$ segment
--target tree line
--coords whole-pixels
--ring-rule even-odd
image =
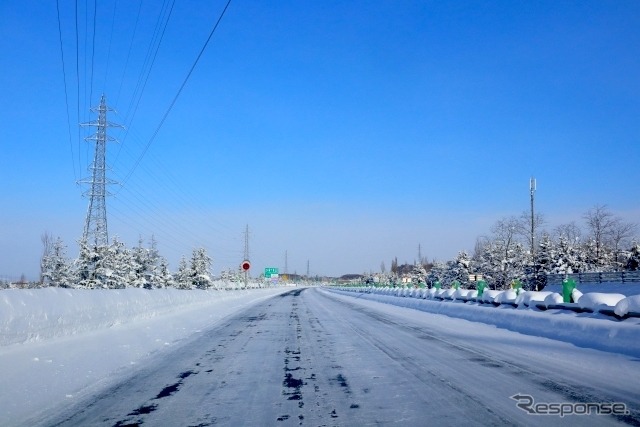
[[[153,236],[148,247],[144,247],[144,242],[141,238],[136,247],[129,248],[116,237],[106,246],[92,246],[83,241],[79,241],[80,247],[78,258],[74,259],[67,258],[67,248],[61,238],[54,239],[46,232],[41,238],[44,247],[41,262],[40,286],[91,289],[120,289],[130,287],[150,289],[171,287],[179,289],[207,289],[216,287],[211,271],[213,261],[204,248],[194,249],[189,259],[183,256],[180,261],[176,272],[170,273],[167,260],[158,252],[157,243]]]
[[[532,216],[530,212],[524,212],[519,216],[511,216],[500,219],[491,228],[489,235],[477,237],[473,254],[461,250],[455,259],[443,262],[439,261],[428,262],[423,258],[414,263],[408,276],[412,283],[432,285],[437,282],[446,285],[456,282],[463,286],[474,287],[473,279],[481,277],[492,288],[505,289],[517,280],[529,289],[540,289],[545,286],[547,274],[566,274],[590,272],[636,271],[640,269],[640,247],[637,237],[638,227],[636,223],[628,222],[617,216],[605,205],[597,205],[583,214],[584,226],[580,226],[575,221],[549,229],[542,213]],[[403,266],[398,266],[397,258],[392,261],[390,273],[386,273],[382,264],[382,281],[396,284],[400,281],[398,272]]]

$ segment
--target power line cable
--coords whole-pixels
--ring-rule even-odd
[[[74,180],[79,180],[78,175],[76,171],[75,162],[75,158],[71,133],[71,124],[69,110],[68,94],[67,85],[67,79],[65,66],[64,51],[63,46],[61,24],[60,15],[59,0],[56,0],[57,20],[58,25],[59,39],[61,59],[63,76],[65,99],[67,122],[67,126],[71,156],[72,163],[74,175]]]
[[[79,39],[78,16],[78,0],[75,0],[75,30],[76,52],[76,76],[77,102],[76,106],[77,114],[77,123],[81,123],[80,116],[80,82],[79,59]],[[78,125],[78,162],[80,170],[80,173],[82,173],[81,149],[81,130]]]
[[[96,28],[97,6],[97,0],[94,0],[93,27],[92,45],[91,62],[90,84],[89,101],[90,105],[92,103],[93,89],[94,70],[95,60],[95,50]]]
[[[129,61],[131,52],[137,32],[140,15],[142,7],[142,1],[140,1],[136,18],[134,25],[133,33],[131,37],[124,68],[123,69],[122,75],[120,79],[120,83],[118,91],[115,100],[115,104],[118,105],[119,100],[123,85],[125,75],[128,68]]]
[[[102,89],[103,94],[106,90],[106,85],[107,77],[109,73],[110,62],[111,58],[111,52],[113,37],[115,22],[116,13],[117,9],[118,1],[114,3],[111,25],[107,55],[107,59],[106,63]]]
[[[154,64],[167,27],[175,4],[175,0],[171,4],[168,14],[160,32],[162,12],[159,16],[153,36],[145,57],[145,60],[132,97],[129,106],[125,115],[125,128],[129,130],[138,109],[139,104],[145,89],[152,69]],[[120,153],[128,134],[128,130],[123,138],[114,163],[118,161]],[[156,39],[159,40],[151,56],[152,49]],[[131,108],[135,103],[135,106],[132,113]]]
[[[227,9],[232,0],[228,0],[223,10],[211,31],[207,39],[188,73],[169,106],[151,137],[147,143],[140,156],[136,161],[132,169],[124,178],[123,185],[127,182],[145,155],[149,147],[154,140],[172,109],[185,86],[203,54],[207,46],[220,23]]]

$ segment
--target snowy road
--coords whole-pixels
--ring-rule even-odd
[[[629,357],[580,348],[556,341],[523,335],[480,324],[349,297],[313,288],[300,289],[268,299],[233,316],[176,349],[162,353],[135,374],[72,406],[60,408],[40,425],[102,425],[106,426],[145,425],[205,426],[213,425],[247,426],[270,425],[344,426],[363,425],[600,425],[627,423],[640,426],[639,361]],[[538,402],[554,403],[624,402],[631,414],[620,418],[602,415],[573,416],[528,415],[510,396],[528,393]]]

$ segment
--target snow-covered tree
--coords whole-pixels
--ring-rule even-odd
[[[141,236],[138,242],[138,246],[131,251],[132,261],[132,281],[131,286],[139,288],[146,288],[148,289],[152,287],[152,283],[149,282],[150,273],[153,267],[152,263],[155,261],[151,259],[150,249],[143,247],[143,240]]]
[[[433,265],[426,277],[426,280],[429,287],[433,287],[436,282],[442,283],[446,276],[447,266],[445,262],[439,261],[434,261]]]
[[[88,245],[86,241],[82,240],[79,243],[79,254],[74,263],[74,267],[77,277],[77,286],[86,289],[103,288],[102,283],[98,277],[96,271],[100,256],[99,253],[98,248]]]
[[[631,271],[635,271],[640,270],[640,244],[634,243],[630,250],[629,249],[629,254],[626,263],[626,270]]]
[[[213,282],[211,278],[212,259],[208,255],[205,248],[197,248],[193,252],[190,265],[192,274],[191,279],[193,287],[200,289],[207,289],[213,285]]]
[[[570,240],[563,235],[561,235],[558,239],[551,263],[551,272],[557,274],[567,274],[578,273],[586,271],[584,260],[584,255],[581,251],[581,246],[578,242],[574,242]]]
[[[590,233],[589,239],[590,245],[589,244],[590,257],[594,265],[595,271],[602,271],[603,267],[610,263],[608,261],[610,249],[608,245],[611,241],[614,230],[619,221],[605,205],[597,205],[583,215]]]
[[[136,266],[132,253],[123,242],[122,243],[117,236],[112,239],[112,243],[108,246],[99,248],[100,258],[97,265],[97,276],[102,283],[103,287],[110,289],[121,289],[130,286],[135,282],[136,274],[135,270]]]
[[[75,278],[73,273],[71,261],[67,258],[66,251],[66,247],[60,237],[58,237],[44,255],[42,259],[42,280],[44,285],[49,286],[69,288],[74,286]]]
[[[471,259],[466,251],[460,251],[457,256],[453,263],[451,263],[449,276],[451,277],[452,281],[457,281],[464,287],[468,286],[469,282],[469,278],[471,266]]]
[[[175,287],[178,289],[192,289],[193,287],[191,277],[192,279],[193,273],[184,255],[179,261],[178,268],[174,276]]]
[[[424,286],[427,281],[427,272],[422,262],[417,262],[414,266],[411,275],[412,284],[415,286]],[[371,278],[372,283],[374,278]]]

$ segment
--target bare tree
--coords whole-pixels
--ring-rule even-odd
[[[554,229],[554,236],[557,241],[561,236],[562,236],[572,243],[578,242],[581,238],[582,232],[579,226],[573,221],[566,224],[562,224],[558,226]]]
[[[614,252],[614,261],[616,270],[620,270],[623,266],[623,262],[619,259],[621,254],[621,247],[624,246],[631,247],[631,241],[637,230],[637,224],[623,221],[619,219],[613,226],[610,237]]]
[[[536,240],[541,233],[542,229],[546,222],[543,214],[537,213],[532,217],[530,212],[524,211],[520,216],[516,230],[518,235],[521,236],[526,243],[530,251],[531,257],[535,252],[535,248]]]
[[[517,232],[520,222],[515,216],[510,216],[497,221],[491,230],[494,236],[493,243],[500,249],[501,255],[500,254],[503,276],[501,280],[502,286],[505,286],[509,279],[515,260],[513,256],[513,253],[517,246],[521,247],[517,241],[518,232]]]
[[[606,249],[606,245],[619,221],[608,209],[606,205],[596,205],[584,214],[583,217],[589,230],[594,247],[594,259],[596,266],[600,266],[604,263],[602,259]]]

